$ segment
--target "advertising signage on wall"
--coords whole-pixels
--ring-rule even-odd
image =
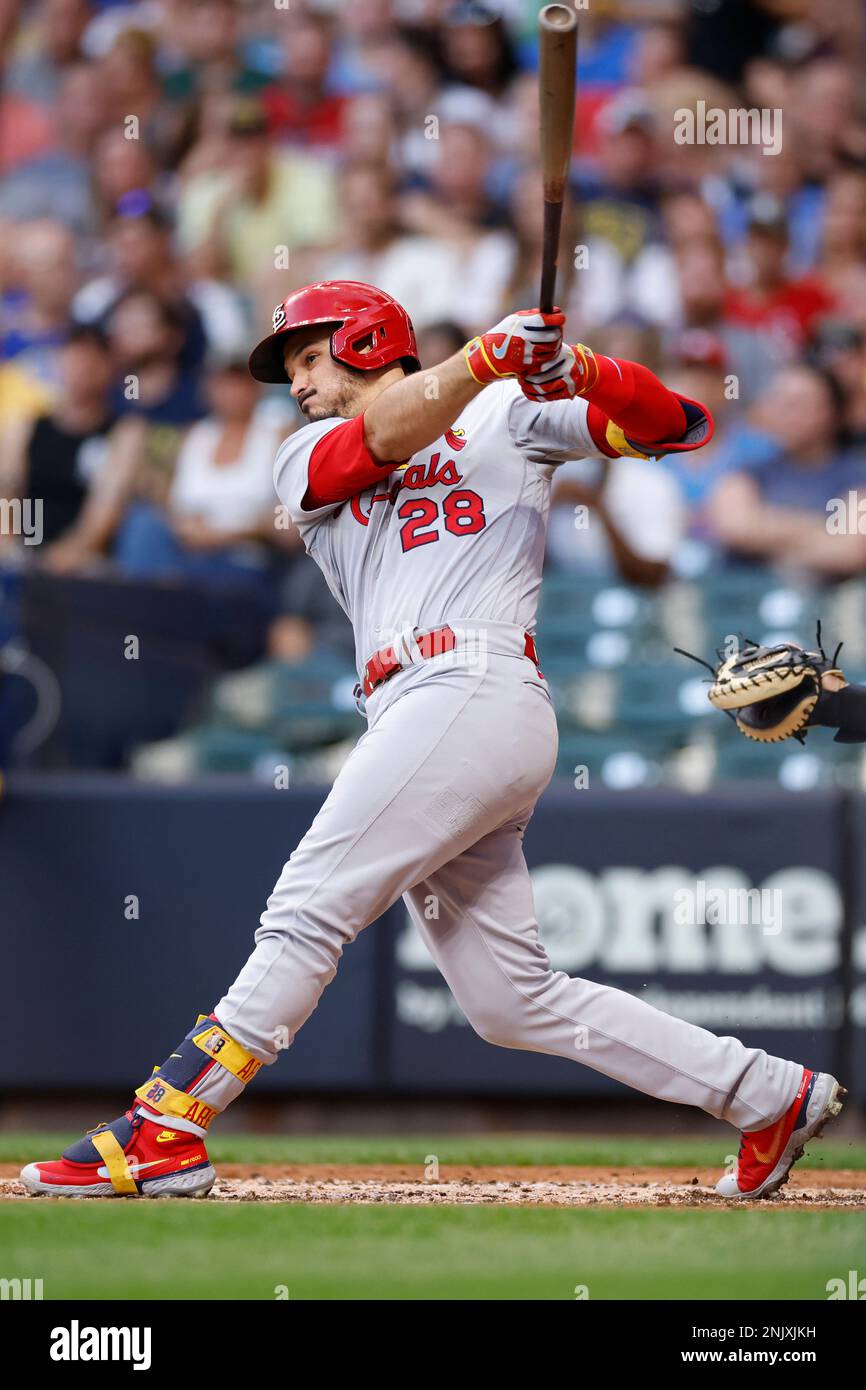
[[[751,1045],[822,1067],[835,1065],[838,1028],[842,1017],[843,903],[840,889],[839,848],[830,805],[819,816],[812,805],[787,796],[783,816],[773,804],[749,806],[677,796],[589,797],[549,794],[541,803],[525,837],[540,936],[555,969],[629,991],[654,1006],[722,1034],[732,1032]],[[614,1084],[590,1070],[578,1051],[574,1061],[495,1050],[474,1037],[408,918],[397,929],[395,948],[395,1081],[453,1088],[508,1088],[518,1084],[551,1092],[616,1092]]]
[[[0,950],[13,968],[0,972],[0,1084],[17,1091],[131,1089],[150,1073],[170,1038],[191,1027],[198,1013],[209,1011],[251,951],[259,914],[282,867],[321,804],[324,793],[278,792],[255,783],[223,781],[171,789],[117,778],[19,778],[0,803]],[[274,1065],[261,1069],[255,1091],[368,1090],[375,1085],[376,980],[380,966],[373,932],[356,941],[313,1017]]]
[[[850,985],[857,1065],[853,1089],[866,1096],[866,927],[865,899],[856,897],[853,868],[866,857],[866,816],[854,837],[842,833],[851,804],[838,795],[755,789],[752,798],[648,793],[548,792],[524,834],[540,936],[555,969],[630,992],[656,1007],[714,1031],[853,1080],[842,1016],[843,991]],[[115,779],[62,779],[14,778],[0,807],[0,950],[15,967],[0,975],[0,1009],[4,1036],[29,1042],[0,1050],[0,1084],[35,1091],[68,1087],[126,1088],[150,1069],[163,1041],[213,1004],[250,951],[259,913],[282,866],[317,811],[325,793],[276,792],[251,783],[213,782],[173,789]],[[591,1053],[576,1046],[574,1060],[494,1046],[474,1034],[399,902],[346,949],[336,976],[310,1020],[275,1065],[261,1071],[255,1090],[598,1096],[630,1093],[590,1067]],[[436,903],[427,905],[431,932],[436,930]],[[51,1017],[51,1030],[33,1028],[39,1017]],[[75,1043],[58,1049],[58,1036]],[[43,872],[49,850],[53,872]]]

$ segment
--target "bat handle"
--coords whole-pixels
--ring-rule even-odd
[[[542,273],[539,300],[539,308],[547,314],[553,310],[558,262],[558,258],[563,206],[561,201],[553,202],[545,200],[544,206]]]

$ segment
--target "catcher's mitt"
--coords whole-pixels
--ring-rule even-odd
[[[824,691],[821,678],[829,674],[845,679],[844,674],[836,664],[842,644],[837,647],[831,660],[823,650],[819,623],[816,637],[818,650],[809,651],[790,641],[767,648],[747,639],[735,654],[726,658],[719,651],[720,664],[715,668],[704,662],[713,673],[713,680],[707,696],[714,707],[728,713],[744,736],[761,742],[777,742],[793,737],[803,742],[809,725],[818,722],[816,716]]]

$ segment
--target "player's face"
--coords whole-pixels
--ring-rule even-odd
[[[361,373],[357,375],[331,358],[329,335],[321,336],[321,330],[317,329],[291,335],[287,340],[284,355],[284,364],[291,384],[292,394],[309,422],[333,418],[355,418],[364,407],[369,391],[369,384]]]

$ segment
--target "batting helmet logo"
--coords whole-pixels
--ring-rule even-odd
[[[286,327],[287,321],[285,306],[284,302],[280,302],[275,308],[272,317],[272,331],[275,333],[279,332]]]

